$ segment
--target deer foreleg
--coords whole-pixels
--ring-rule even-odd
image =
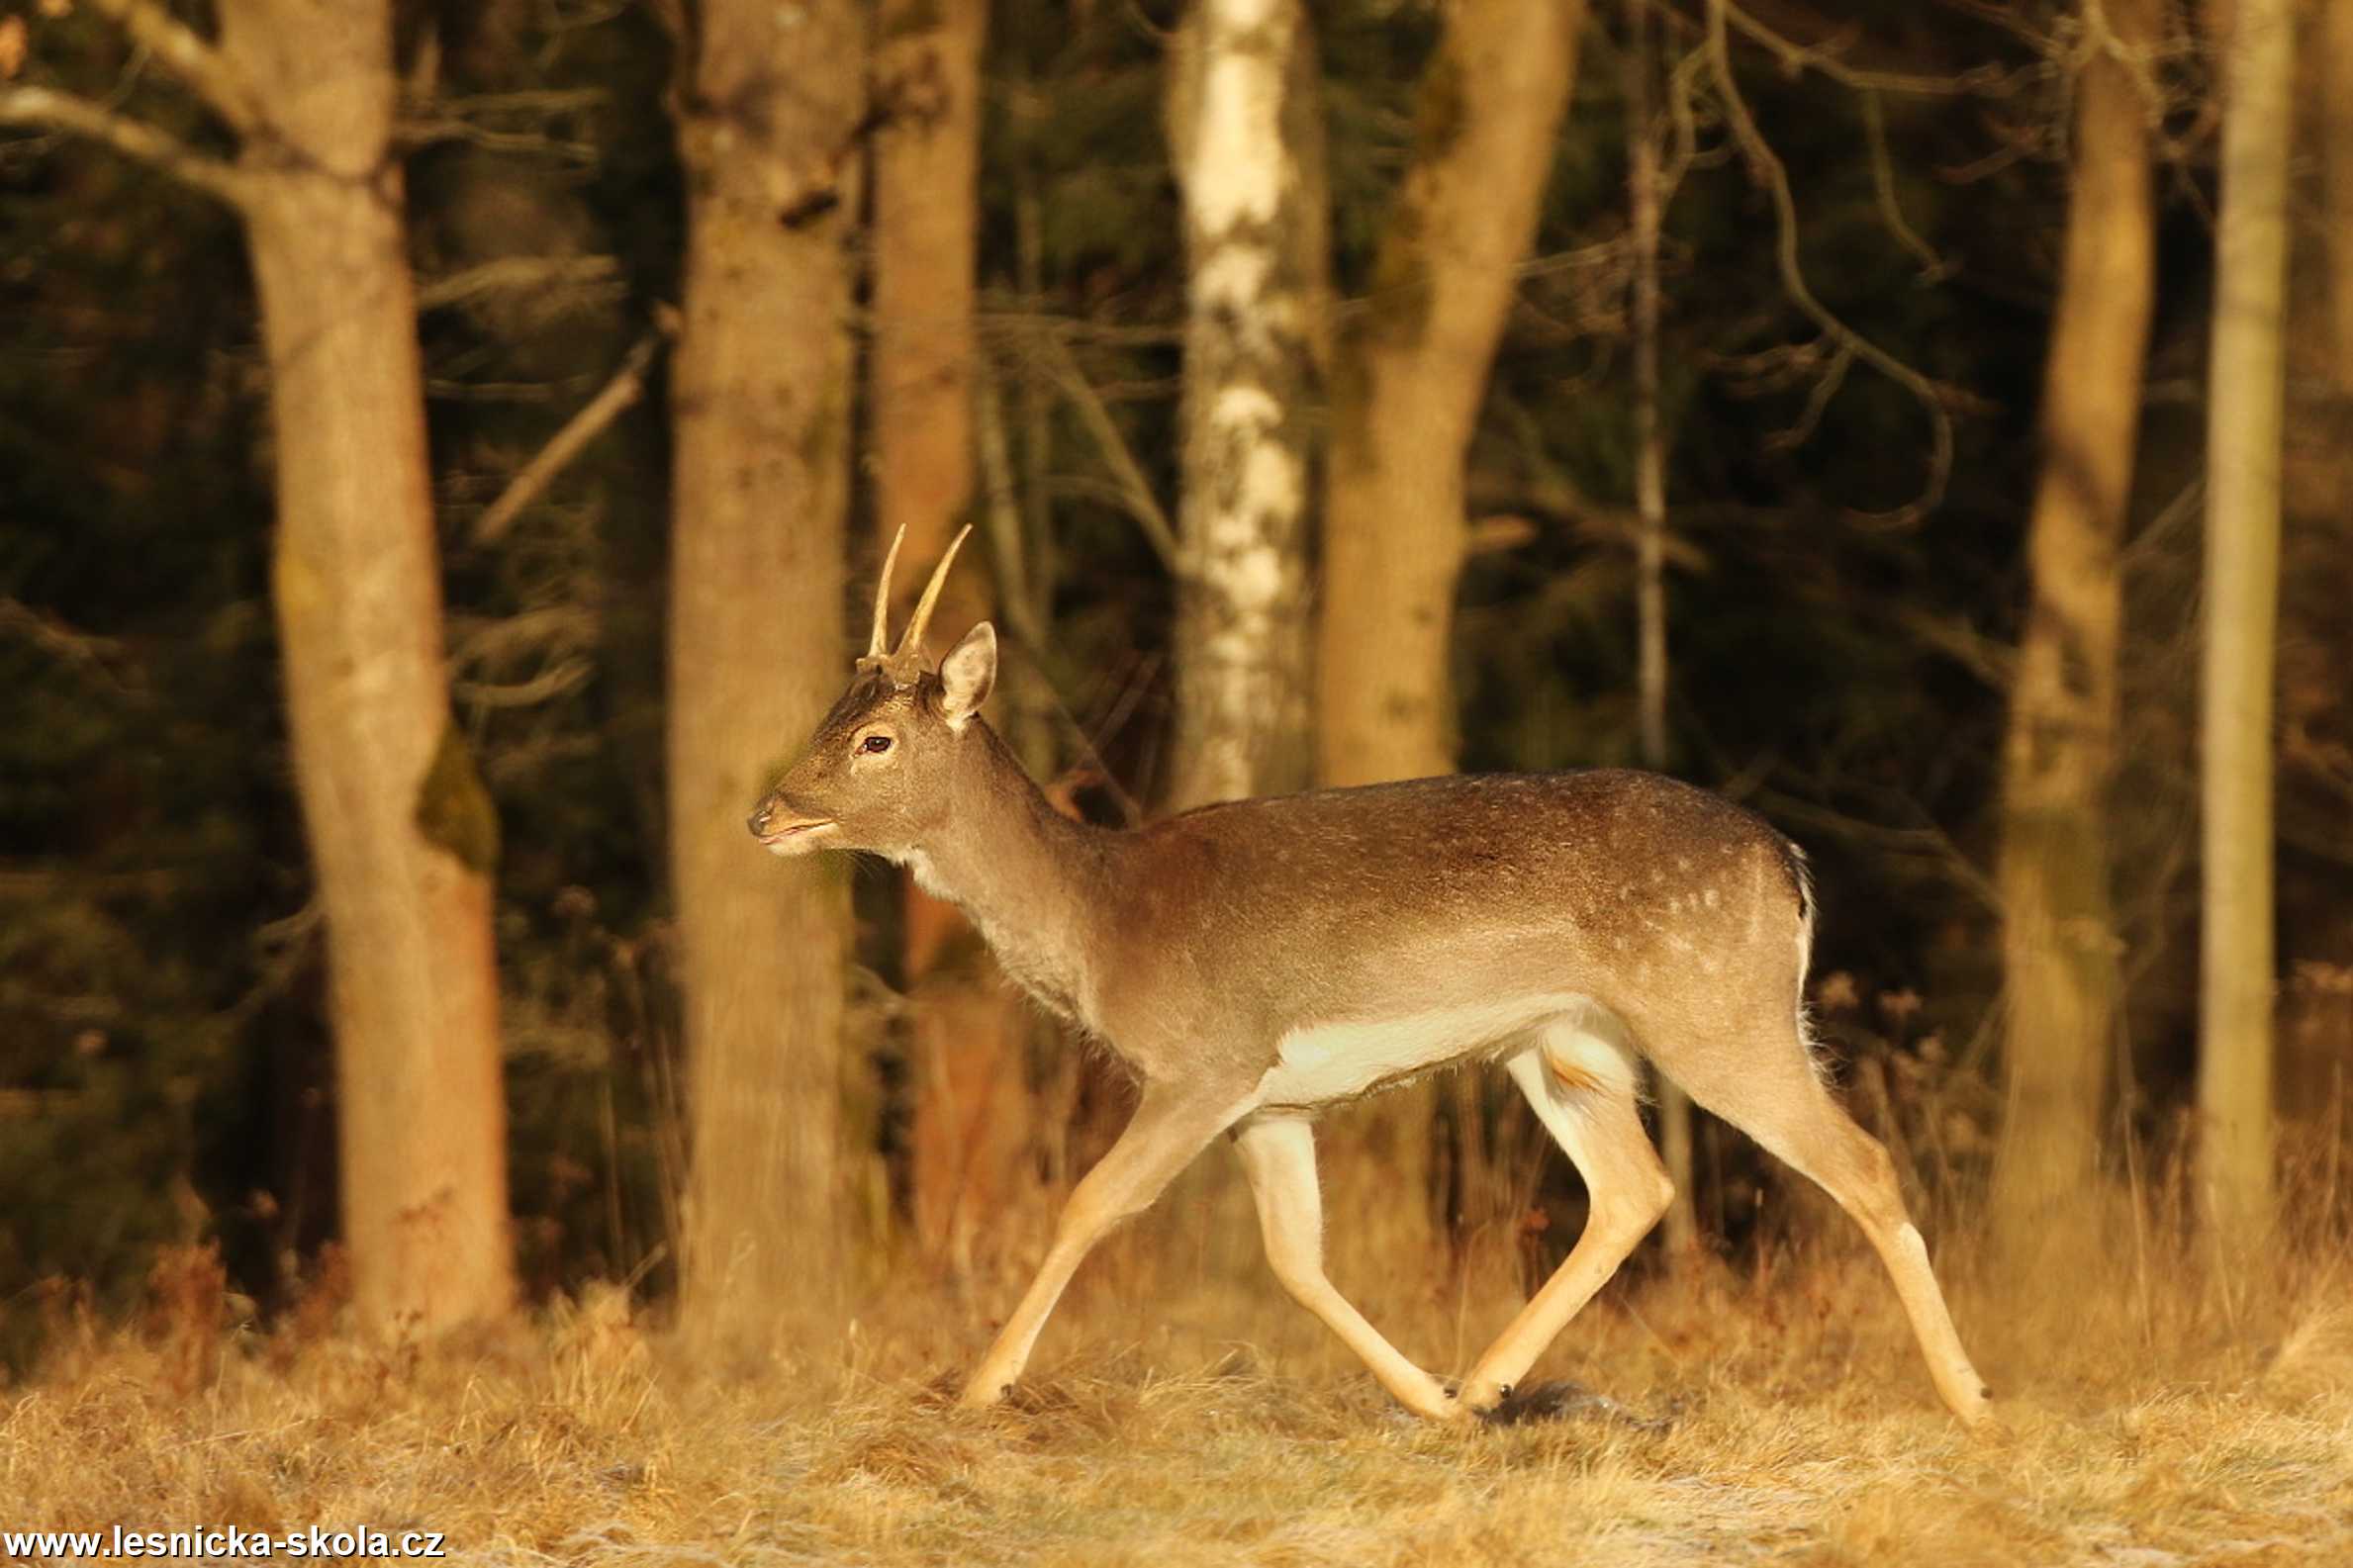
[[[1077,1186],[1061,1217],[1054,1242],[1030,1286],[964,1389],[960,1402],[968,1407],[987,1406],[1000,1400],[1023,1371],[1041,1330],[1081,1262],[1103,1236],[1121,1222],[1145,1210],[1205,1146],[1249,1108],[1229,1095],[1211,1098],[1196,1088],[1149,1084],[1130,1124],[1103,1158]]]

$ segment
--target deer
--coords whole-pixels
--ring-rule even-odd
[[[1819,1064],[1804,1002],[1816,908],[1804,853],[1755,814],[1719,795],[1658,774],[1624,770],[1446,777],[1223,802],[1130,829],[1091,825],[1056,809],[981,713],[998,671],[997,634],[982,620],[933,668],[923,649],[930,618],[967,527],[941,556],[895,648],[887,645],[890,593],[903,528],[885,556],[867,652],[801,753],[749,814],[750,833],[778,857],[860,850],[905,866],[924,889],[963,908],[1013,979],[1045,1008],[1110,1048],[1141,1085],[1130,1125],[1070,1194],[1035,1277],[962,1389],[960,1405],[988,1407],[1010,1394],[1072,1275],[1106,1233],[1144,1210],[1221,1135],[1240,1155],[1275,1280],[1344,1341],[1399,1406],[1437,1423],[1504,1419],[1528,1370],[1667,1211],[1674,1189],[1641,1121],[1644,1061],[1823,1189],[1857,1223],[1887,1270],[1942,1402],[1966,1425],[1985,1421],[1991,1397],[1965,1353],[1885,1148],[1839,1107]],[[1457,1065],[1500,1064],[1585,1181],[1590,1214],[1573,1247],[1457,1386],[1427,1372],[1392,1345],[1327,1279],[1313,1125],[1319,1113],[1422,1074]]]

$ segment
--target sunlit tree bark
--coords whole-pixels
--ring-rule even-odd
[[[874,143],[872,333],[869,364],[874,489],[880,550],[905,529],[896,594],[902,615],[975,500],[975,320],[981,62],[987,20],[986,0],[891,0],[880,9],[875,79],[880,125]],[[923,891],[910,876],[904,882],[904,964],[912,1007],[910,1175],[913,1218],[920,1245],[962,1274],[971,1270],[973,1243],[1009,1195],[1030,1130],[1025,1061],[1028,1014],[960,911]],[[980,563],[968,556],[944,589],[940,621],[956,630],[992,612]]]
[[[1321,783],[1345,786],[1451,772],[1456,726],[1449,670],[1453,604],[1465,547],[1464,463],[1520,264],[1532,242],[1573,75],[1583,0],[1464,0],[1447,9],[1445,33],[1419,91],[1413,156],[1384,225],[1367,297],[1336,337],[1330,381],[1333,431],[1328,463],[1316,666],[1317,772]],[[1358,1142],[1394,1195],[1433,1191],[1435,1087],[1424,1083],[1384,1095],[1336,1127],[1336,1138]]]
[[[246,140],[247,159],[270,169],[245,207],[272,384],[280,513],[274,579],[300,789],[328,924],[337,1043],[337,1100],[344,1225],[362,1316],[383,1324],[436,1324],[503,1313],[512,1297],[496,980],[490,920],[497,820],[449,710],[414,303],[404,235],[390,7],[379,0],[329,12],[298,0],[233,0],[222,7],[224,57],[265,107],[268,132]]]
[[[2158,35],[2152,0],[2108,0],[2086,12],[2105,23],[2076,81],[2069,220],[2043,391],[2041,464],[2028,533],[2029,604],[2014,688],[2006,746],[2000,877],[2005,913],[2008,1110],[1997,1199],[2005,1243],[2022,1247],[2045,1232],[2094,1175],[2108,1062],[2114,1050],[2118,980],[2108,868],[2108,795],[2116,752],[2121,592],[2118,556],[2131,485],[2154,281],[2154,220],[2148,135],[2151,108],[2134,82]]]
[[[842,568],[853,395],[846,233],[858,211],[859,128],[866,110],[866,10],[851,0],[707,0],[699,7],[679,128],[690,192],[683,323],[673,377],[676,466],[671,593],[669,749],[671,848],[685,988],[692,1147],[681,1306],[689,1331],[710,1345],[758,1346],[781,1320],[829,1305],[841,1284],[842,994],[846,909],[840,868],[820,858],[784,864],[760,853],[743,828],[750,802],[815,724],[843,680]]]
[[[972,502],[974,489],[973,379],[976,364],[974,307],[978,244],[981,56],[987,22],[987,0],[888,0],[879,11],[874,77],[878,126],[874,138],[872,331],[869,383],[872,412],[876,520],[885,545],[901,525],[907,532],[900,564],[902,596],[917,592]],[[949,591],[975,580],[968,567]]]
[[[2337,455],[2336,514],[2353,520],[2353,0],[2323,0],[2318,21],[2316,77],[2319,85],[2317,139],[2320,151],[2324,229],[2322,249],[2328,280],[2330,388],[2334,404],[2333,431]]]
[[[1325,784],[1352,784],[1445,773],[1454,766],[1455,722],[1448,671],[1453,602],[1464,549],[1464,463],[1519,265],[1531,243],[1573,75],[1582,0],[1463,0],[1448,9],[1445,35],[1420,90],[1413,156],[1380,239],[1368,297],[1338,338],[1332,388],[1333,416],[1318,656],[1319,772]]]
[[[238,138],[238,159],[224,163],[107,106],[47,88],[0,86],[0,123],[44,125],[93,138],[230,203],[245,221],[270,377],[278,513],[272,580],[289,705],[294,770],[326,922],[335,1057],[342,1223],[359,1316],[377,1330],[424,1331],[504,1314],[513,1298],[490,876],[498,851],[498,820],[451,714],[400,157],[394,138],[393,18],[386,0],[357,0],[333,14],[301,0],[222,0],[218,44],[190,31],[152,0],[92,0],[148,56],[179,77]]]
[[[2209,1222],[2225,1245],[2259,1248],[2272,1229],[2274,1200],[2272,1085],[2274,973],[2272,729],[2281,513],[2287,207],[2294,47],[2292,0],[2235,0],[2225,49],[2216,287],[2208,400],[2207,617],[2203,678],[2203,905],[2200,1075],[2202,1190]]]

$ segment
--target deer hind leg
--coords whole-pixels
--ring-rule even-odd
[[[1322,1263],[1322,1215],[1311,1125],[1298,1117],[1267,1116],[1246,1121],[1235,1131],[1234,1142],[1256,1200],[1270,1265],[1287,1292],[1331,1329],[1363,1360],[1385,1389],[1406,1408],[1433,1420],[1457,1420],[1463,1414],[1438,1381],[1395,1349],[1328,1280]]]
[[[1816,1077],[1799,1025],[1793,1019],[1760,1061],[1755,1050],[1726,1051],[1714,1059],[1721,1070],[1695,1074],[1683,1085],[1695,1101],[1746,1133],[1777,1157],[1817,1183],[1861,1227],[1892,1278],[1940,1397],[1958,1419],[1973,1425],[1986,1418],[1989,1394],[1962,1345],[1931,1268],[1924,1241],[1906,1210],[1894,1166],[1884,1147],[1851,1119]]]
[[[1591,1198],[1586,1228],[1567,1257],[1479,1360],[1462,1389],[1462,1401],[1473,1410],[1492,1410],[1663,1215],[1674,1190],[1642,1125],[1638,1107],[1635,1064],[1617,1045],[1582,1030],[1562,1024],[1547,1030],[1534,1047],[1511,1058],[1505,1064],[1544,1124],[1579,1170]]]

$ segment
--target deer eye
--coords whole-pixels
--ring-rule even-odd
[[[861,742],[858,749],[862,753],[879,755],[890,750],[893,744],[892,738],[885,734],[875,734],[867,737]]]

